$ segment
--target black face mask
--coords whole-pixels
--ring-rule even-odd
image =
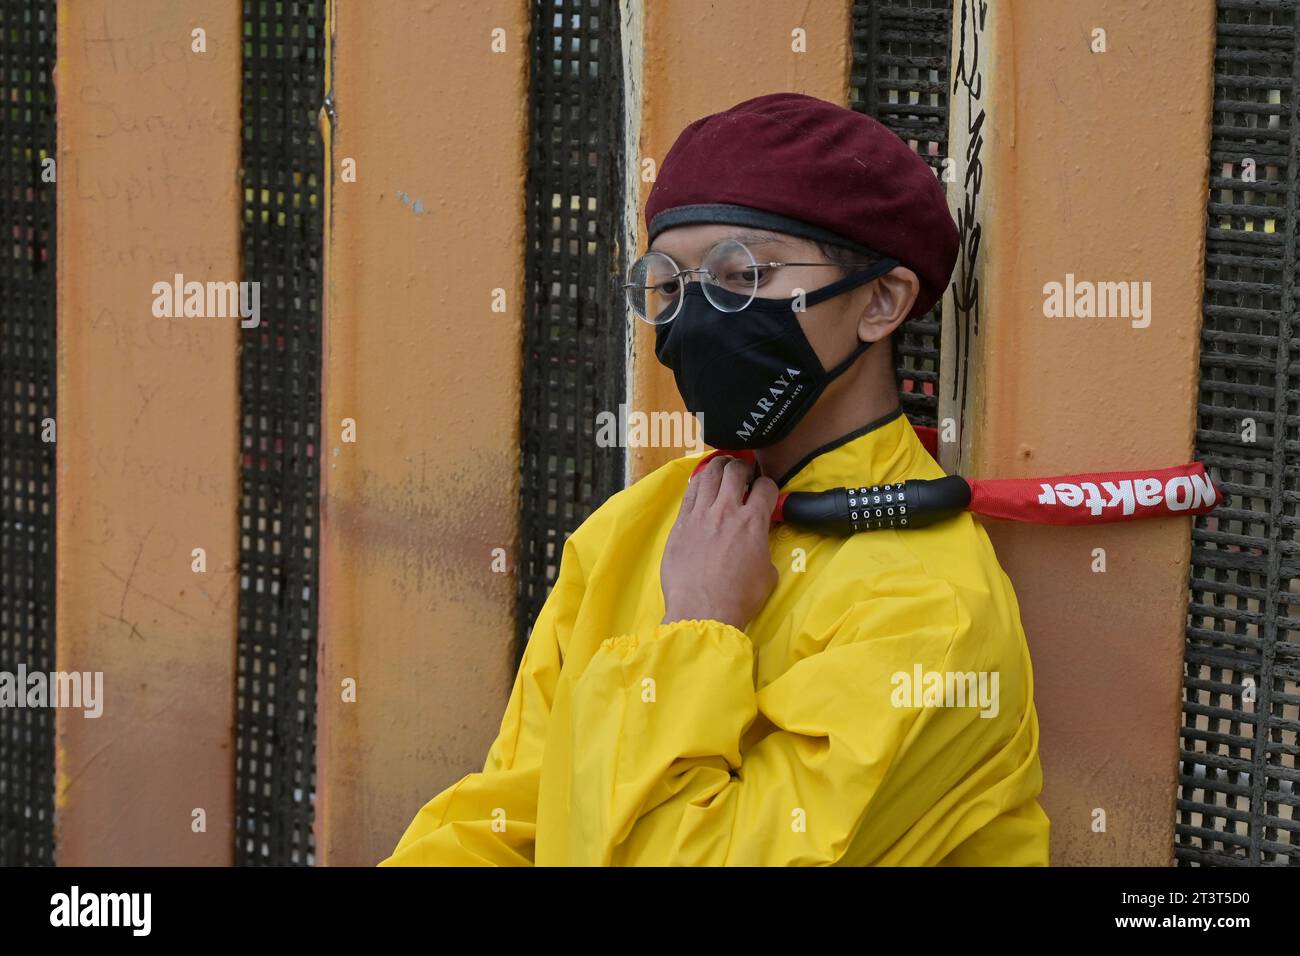
[[[706,299],[699,282],[687,282],[680,311],[672,321],[656,327],[656,357],[674,373],[677,387],[689,412],[702,416],[703,441],[716,448],[734,450],[766,447],[783,439],[814,404],[828,384],[848,369],[873,343],[863,342],[844,360],[830,370],[824,369],[795,316],[793,298],[756,298],[740,312],[721,312]],[[809,307],[887,274],[899,262],[885,258],[868,269],[806,294],[803,303]]]

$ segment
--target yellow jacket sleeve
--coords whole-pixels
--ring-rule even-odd
[[[482,771],[468,774],[424,805],[403,835],[392,855],[379,864],[385,866],[533,865],[535,856],[538,792],[544,742],[561,666],[562,655],[583,590],[582,573],[575,551],[566,540],[558,579],[539,613],[515,679],[498,734],[490,748]]]
[[[1033,712],[1015,653],[997,654],[996,647],[1015,648],[1015,641],[986,641],[983,626],[971,619],[951,584],[926,578],[907,590],[852,605],[828,634],[799,636],[808,654],[766,687],[755,688],[755,649],[745,632],[717,621],[692,619],[605,640],[573,688],[568,860],[583,865],[781,865],[933,863],[1004,810],[997,790],[1008,773],[1039,772],[1026,729]],[[1002,710],[990,718],[975,707],[919,707],[899,702],[899,676],[975,667],[1001,668]]]

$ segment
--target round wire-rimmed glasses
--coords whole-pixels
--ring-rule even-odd
[[[759,262],[748,247],[736,239],[722,239],[711,246],[697,269],[682,269],[666,254],[658,251],[645,253],[630,266],[624,284],[628,305],[640,320],[653,325],[662,325],[672,321],[682,308],[686,283],[692,275],[697,276],[705,297],[719,312],[740,312],[751,303],[771,270],[789,266],[837,266],[848,267],[869,266],[875,263],[796,262]]]

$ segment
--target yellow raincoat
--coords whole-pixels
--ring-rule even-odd
[[[671,462],[608,500],[565,543],[557,582],[538,618],[484,770],[467,775],[423,806],[384,865],[1048,865],[1049,821],[1037,801],[1042,782],[1030,660],[1013,590],[982,527],[968,514],[925,528],[830,538],[775,525],[769,539],[780,582],[745,631],[710,619],[660,624],[665,611],[659,571],[664,546],[698,455]],[[896,412],[814,453],[781,487],[786,492],[943,476],[906,419]],[[994,706],[937,693],[926,699],[909,682],[937,689],[929,674],[998,674]]]

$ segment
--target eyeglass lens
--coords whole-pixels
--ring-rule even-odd
[[[686,282],[693,275],[698,276],[704,293],[715,308],[725,312],[736,312],[746,307],[756,294],[760,276],[753,253],[742,243],[736,240],[721,240],[709,249],[699,269],[684,271],[667,255],[657,252],[648,253],[639,258],[629,270],[627,294],[629,305],[640,319],[656,325],[671,321],[679,310]]]

